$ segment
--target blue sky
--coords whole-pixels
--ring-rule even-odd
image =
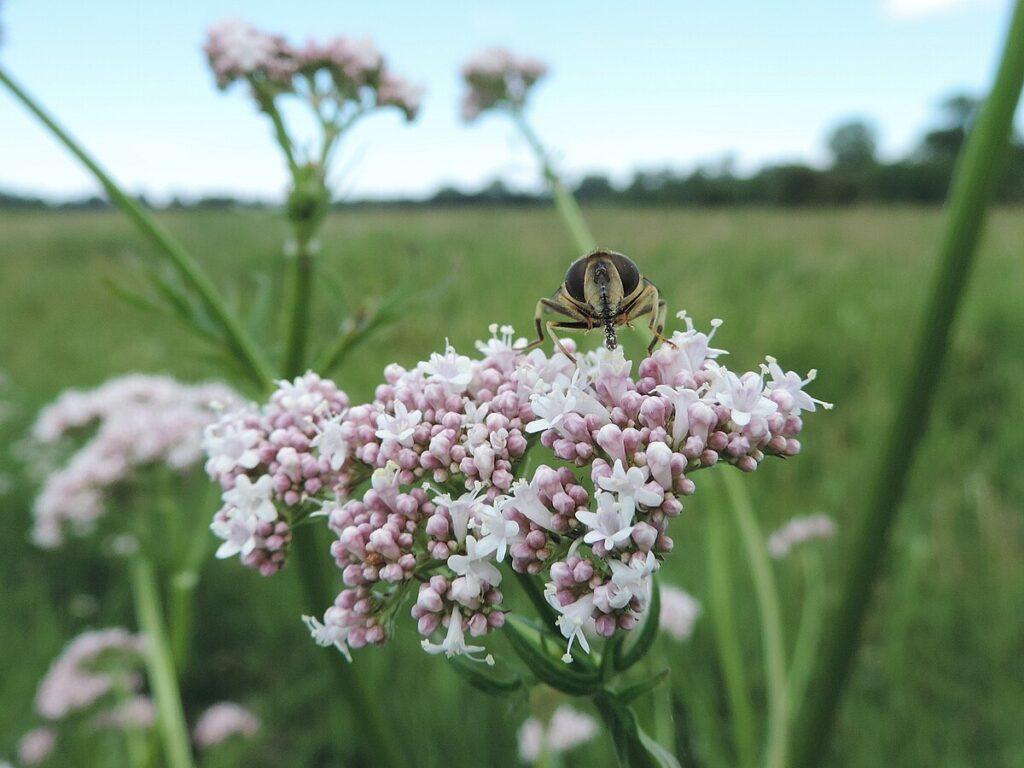
[[[265,125],[240,91],[217,93],[199,50],[206,25],[224,16],[238,16],[296,39],[337,34],[373,36],[397,70],[428,88],[420,121],[407,127],[395,113],[374,115],[346,138],[341,189],[354,195],[421,194],[443,183],[477,185],[498,175],[527,186],[537,178],[531,157],[505,120],[490,116],[468,127],[457,116],[459,62],[482,47],[498,44],[548,60],[553,74],[535,94],[531,118],[570,176],[601,169],[623,179],[633,167],[688,167],[733,153],[743,170],[769,160],[822,158],[822,136],[837,119],[857,114],[872,118],[881,130],[883,151],[891,156],[905,151],[932,117],[938,98],[954,89],[982,90],[991,75],[1008,12],[1009,0],[768,0],[595,2],[538,0],[432,0],[305,0],[299,1],[153,0],[5,0],[1,13],[4,32],[0,61],[75,133],[128,188],[160,196],[219,192],[275,197],[284,186],[284,172]],[[0,91],[0,188],[59,195],[91,192],[96,187],[5,93]]]

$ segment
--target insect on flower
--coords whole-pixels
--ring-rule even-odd
[[[662,335],[666,316],[666,302],[660,298],[658,289],[652,282],[643,276],[634,262],[623,254],[606,250],[598,249],[574,261],[567,271],[564,282],[550,298],[541,298],[536,305],[535,322],[538,338],[524,349],[532,349],[545,341],[544,327],[564,354],[575,362],[575,357],[565,348],[554,332],[555,329],[587,332],[597,327],[604,328],[606,348],[613,351],[618,345],[616,327],[624,325],[631,328],[634,320],[647,316],[649,328],[653,335],[648,348],[649,353],[658,341],[675,346]],[[559,314],[563,319],[543,321],[544,312]]]

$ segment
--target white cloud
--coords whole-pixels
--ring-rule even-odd
[[[883,0],[883,8],[889,17],[900,20],[915,20],[941,13],[956,7],[972,5],[986,4],[992,0]]]

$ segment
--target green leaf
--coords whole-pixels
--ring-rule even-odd
[[[641,728],[638,727],[638,736],[641,743],[658,768],[681,768],[680,764],[674,755],[670,752],[662,745],[656,741]]]
[[[605,689],[594,697],[594,702],[604,721],[612,737],[620,766],[628,768],[680,768],[680,764],[674,756],[641,729],[631,708],[617,695]]]
[[[504,697],[524,686],[521,678],[517,676],[510,679],[500,679],[486,672],[480,662],[473,662],[462,657],[456,656],[447,660],[455,672],[473,687],[487,694],[499,697]]]
[[[645,620],[634,642],[624,651],[618,654],[616,660],[616,669],[621,671],[629,668],[642,659],[648,652],[656,639],[660,624],[660,589],[655,578],[652,583],[652,593]]]
[[[657,673],[652,677],[620,690],[617,694],[620,699],[625,703],[629,703],[652,691],[659,685],[667,679],[670,674],[671,670],[667,668]]]
[[[143,267],[154,289],[164,298],[168,305],[181,320],[198,334],[209,341],[219,341],[216,331],[212,328],[206,315],[194,305],[190,298],[180,287],[173,278],[154,265],[143,262]]]
[[[591,695],[600,688],[600,679],[596,674],[579,672],[561,660],[553,658],[539,643],[536,637],[536,631],[516,616],[510,616],[503,629],[513,649],[535,677],[540,681],[555,689],[571,695]]]

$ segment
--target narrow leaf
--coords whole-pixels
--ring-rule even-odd
[[[650,678],[627,687],[618,692],[618,697],[625,703],[629,703],[652,691],[659,685],[667,679],[671,671],[667,667]]]
[[[524,632],[530,627],[513,616],[505,624],[504,631],[513,649],[537,679],[555,689],[571,695],[592,695],[599,687],[599,679],[595,675],[578,672],[560,660],[553,659],[538,643],[536,639],[532,639]]]
[[[457,656],[448,660],[454,671],[473,687],[485,693],[498,697],[505,697],[522,687],[523,683],[522,679],[517,676],[507,679],[501,679],[486,672],[480,663],[467,660],[461,657]]]

